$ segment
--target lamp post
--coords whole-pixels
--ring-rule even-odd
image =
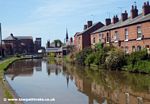
[[[0,43],[1,51],[0,49],[1,54],[0,52],[2,58],[2,37],[1,26],[1,22],[0,24]]]

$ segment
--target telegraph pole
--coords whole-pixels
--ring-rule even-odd
[[[1,22],[0,24],[0,43],[1,51],[0,49],[1,55],[2,58],[2,33],[1,26]]]

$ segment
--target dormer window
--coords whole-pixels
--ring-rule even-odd
[[[141,40],[142,38],[142,31],[141,26],[138,26],[137,29],[137,40]]]

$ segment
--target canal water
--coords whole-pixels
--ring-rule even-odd
[[[6,78],[8,82],[13,89],[17,94],[19,96],[25,100],[33,98],[36,100],[34,101],[24,101],[25,104],[150,104],[150,76],[148,75],[135,74],[131,74],[123,72],[118,72],[102,70],[97,70],[94,68],[91,69],[79,66],[76,66],[68,64],[62,64],[61,62],[57,62],[50,60],[24,60],[13,63],[9,68],[6,74]],[[40,99],[47,100],[51,100],[46,102],[39,101]]]

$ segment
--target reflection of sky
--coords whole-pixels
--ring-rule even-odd
[[[9,77],[5,76],[12,87],[17,93],[20,96],[24,98],[44,98],[55,98],[56,100],[56,104],[88,104],[88,98],[83,94],[77,91],[77,87],[75,85],[73,81],[69,81],[69,83],[67,80],[67,79],[62,73],[62,72],[57,75],[53,71],[48,77],[47,71],[47,67],[46,62],[42,62],[42,71],[39,72],[39,71],[34,70],[34,71],[32,76],[24,77],[18,75],[12,82]],[[28,104],[34,104],[33,102],[29,103],[25,103]],[[43,103],[46,104],[50,104],[48,103]],[[67,87],[67,83],[68,82],[68,85]],[[34,103],[36,104],[38,103]],[[41,104],[43,104],[42,102]]]

